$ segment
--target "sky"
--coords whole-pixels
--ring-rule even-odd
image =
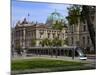
[[[67,12],[67,7],[69,7],[69,5],[67,4],[60,4],[46,3],[34,2],[30,2],[20,1],[12,0],[12,7],[11,5],[12,13],[12,25],[15,25],[17,21],[21,20],[21,21],[25,18],[29,21],[31,21],[36,22],[36,21],[40,23],[45,23],[47,19],[47,18],[50,14],[56,10],[58,12],[63,16],[67,16],[68,14],[67,15],[68,10]],[[29,17],[28,15],[29,13]]]

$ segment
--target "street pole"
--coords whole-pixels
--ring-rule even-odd
[[[74,46],[72,53],[73,52],[72,60],[73,59],[74,61],[75,55],[75,48]]]
[[[74,45],[75,47],[74,42],[74,33],[73,35],[74,29],[74,25],[72,25],[72,34],[73,40],[72,38],[73,44],[72,54],[72,58],[74,61],[75,53],[75,49]]]

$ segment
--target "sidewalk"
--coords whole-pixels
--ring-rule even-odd
[[[72,57],[62,56],[57,56],[57,59],[56,56],[50,57],[52,56],[44,55],[39,56],[33,55],[35,56],[26,56],[28,57],[24,56],[20,56],[12,57],[12,60],[16,60],[29,59],[39,58],[44,59],[49,59],[58,60],[71,61],[79,62],[88,63],[95,63],[95,59],[93,60],[94,59],[81,60],[80,61],[79,57],[75,57],[73,61]]]

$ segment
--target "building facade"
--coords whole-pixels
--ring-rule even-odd
[[[48,27],[48,26],[44,24],[40,24],[28,23],[25,18],[21,23],[19,21],[17,24],[15,28],[15,29],[14,33],[15,31],[14,37],[15,35],[14,39],[15,43],[15,47],[20,48],[25,48],[32,47],[32,40],[34,39],[36,41],[36,45],[34,46],[41,46],[40,42],[44,39],[48,38],[48,39],[52,40],[57,37],[58,38],[62,40],[65,40],[67,37],[67,32],[66,34],[67,29],[65,28],[61,29],[63,30],[56,29],[52,29],[54,28]]]
[[[68,44],[72,46],[76,45],[75,46],[77,45],[82,47],[85,48],[89,47],[93,47],[90,37],[88,30],[87,25],[86,23],[80,23],[80,25],[73,25],[68,27],[69,29],[67,30],[69,30],[68,34],[68,38],[69,42]]]
[[[46,23],[45,24],[41,23],[38,23],[28,22],[25,17],[24,19],[21,23],[19,20],[16,24],[15,28],[13,30],[13,36],[14,40],[13,38],[14,42],[13,40],[14,47],[19,49],[22,48],[26,48],[33,47],[32,42],[34,40],[36,41],[35,46],[42,46],[40,42],[44,39],[46,39],[46,38],[50,40],[52,40],[57,37],[58,38],[62,40],[63,41],[65,41],[66,38],[68,42],[67,45],[68,46],[77,46],[77,45],[82,47],[85,48],[89,47],[89,48],[93,49],[93,47],[90,37],[87,26],[87,23],[85,22],[80,22],[76,25],[68,25],[68,24],[65,19],[66,18],[62,18],[62,16],[56,11],[52,13],[51,14],[47,19]],[[52,25],[56,23],[56,21],[61,22],[63,26],[64,26],[62,30],[57,29],[53,29],[52,26]],[[96,26],[95,19],[95,15],[93,21],[94,26]],[[65,44],[61,45],[64,46],[65,46]]]

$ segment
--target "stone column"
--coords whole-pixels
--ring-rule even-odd
[[[23,48],[22,46],[23,51],[22,56],[26,56],[26,49],[25,51],[26,45],[26,32],[24,27],[23,32]]]

